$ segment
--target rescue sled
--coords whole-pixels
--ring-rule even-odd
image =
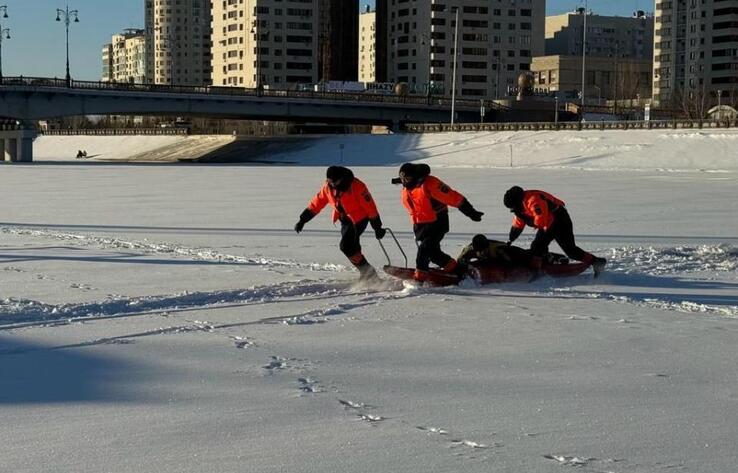
[[[536,278],[536,274],[530,269],[526,267],[511,267],[496,263],[482,262],[474,262],[470,264],[466,276],[461,276],[436,269],[430,269],[424,273],[426,283],[432,286],[445,286],[458,285],[464,278],[471,278],[483,285],[487,284],[517,282],[529,282]],[[564,263],[544,264],[538,276],[543,275],[556,278],[569,277],[579,275],[591,266],[587,263],[576,262],[578,263]],[[408,260],[406,255],[391,229],[387,229],[398,247],[405,261],[405,267],[393,266],[388,254],[382,243],[379,239],[378,241],[389,263],[382,268],[388,275],[405,280],[414,280],[415,269],[407,266]]]

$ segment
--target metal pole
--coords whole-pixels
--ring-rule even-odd
[[[557,95],[555,98],[555,125],[558,126],[558,120],[559,104],[559,100]]]
[[[0,84],[4,83],[3,82],[2,61],[2,49],[3,35],[7,33],[7,39],[10,39],[10,29],[8,28],[3,29],[0,24]],[[0,12],[3,12],[3,18],[8,18],[7,9],[7,5],[2,5],[0,8]]]
[[[585,81],[586,59],[586,34],[587,14],[588,0],[585,0],[585,5],[583,15],[583,33],[582,56],[582,78],[581,95],[580,120],[584,122],[585,98]]]
[[[68,88],[71,84],[71,79],[69,63],[69,10],[67,4],[65,18],[66,40],[66,80]]]
[[[456,85],[457,57],[458,59],[458,23],[459,11],[457,6],[455,12],[455,21],[454,44],[454,57],[453,66],[452,89],[452,98],[451,121],[451,125],[454,125],[455,121],[455,107]]]
[[[3,81],[2,64],[2,43],[3,39],[2,36],[4,32],[4,31],[0,25],[0,83],[1,85]],[[9,29],[8,32],[9,34]]]
[[[718,95],[718,120],[722,120],[721,98],[722,93],[721,89],[717,91]],[[1,36],[1,32],[0,34]]]

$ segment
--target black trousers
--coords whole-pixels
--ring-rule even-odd
[[[350,219],[346,218],[341,220],[341,235],[342,235],[339,246],[341,251],[347,258],[351,259],[351,257],[361,252],[360,237],[366,229],[369,222],[367,218],[355,224]],[[356,266],[358,264],[352,261]]]
[[[416,240],[419,244],[416,259],[416,268],[422,270],[428,270],[430,261],[442,268],[448,264],[453,258],[445,253],[441,250],[440,244],[444,236],[449,230],[449,218],[447,212],[442,212],[437,215],[437,220],[431,223],[419,224],[414,224],[414,232]]]
[[[573,225],[569,215],[565,207],[559,207],[553,214],[554,218],[554,222],[547,232],[539,229],[531,245],[531,250],[535,256],[543,257],[548,252],[548,248],[551,242],[555,240],[568,257],[575,260],[580,261],[590,257],[588,253],[583,250],[576,245],[573,233]]]

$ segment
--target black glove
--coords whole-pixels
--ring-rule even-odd
[[[518,237],[522,234],[523,230],[522,228],[511,227],[509,234],[509,238],[508,245],[515,241]]]
[[[473,221],[478,222],[482,220],[483,212],[480,212],[473,208],[473,206],[465,199],[459,207],[459,210],[465,215]]]
[[[301,214],[299,218],[299,221],[295,224],[294,229],[298,235],[303,229],[304,225],[314,217],[314,215],[309,209],[305,209]]]
[[[370,220],[370,224],[374,230],[376,238],[380,241],[386,234],[387,230],[382,227],[382,223],[381,219],[378,215],[376,218]]]

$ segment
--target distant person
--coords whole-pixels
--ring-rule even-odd
[[[533,254],[532,267],[536,269],[540,269],[551,242],[555,240],[569,258],[592,265],[596,278],[600,275],[606,264],[606,258],[597,257],[583,250],[576,245],[573,233],[573,224],[563,201],[546,192],[538,190],[524,190],[518,186],[513,186],[504,194],[503,203],[514,215],[509,235],[509,243],[514,242],[522,233],[526,225],[533,227],[538,230],[530,248]]]
[[[372,226],[376,239],[382,239],[386,233],[386,229],[382,228],[382,222],[375,203],[366,185],[354,175],[350,169],[339,166],[331,166],[327,169],[325,183],[300,216],[294,228],[297,233],[301,232],[305,224],[321,211],[329,203],[333,208],[332,222],[341,221],[341,232],[340,249],[360,273],[360,280],[365,281],[378,279],[375,269],[368,263],[361,250],[360,237],[368,225]]]
[[[425,164],[404,163],[399,170],[399,181],[402,185],[401,199],[412,221],[415,238],[419,244],[416,259],[416,267],[414,278],[419,281],[429,280],[427,272],[432,261],[444,271],[461,275],[466,269],[454,259],[442,251],[440,244],[445,235],[449,230],[448,206],[456,207],[465,215],[475,222],[481,221],[483,213],[475,210],[465,197],[431,174],[431,168]]]

